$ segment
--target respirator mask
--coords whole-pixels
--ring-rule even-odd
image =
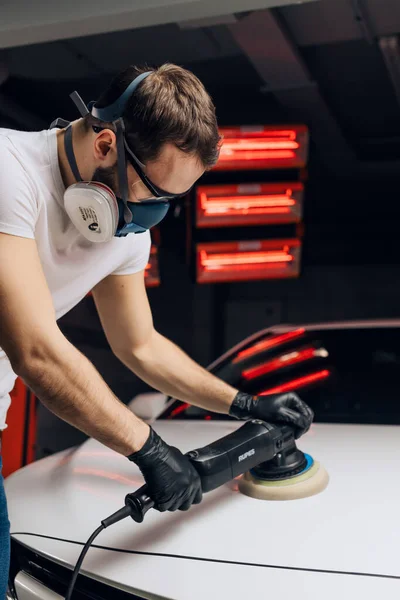
[[[137,87],[153,71],[148,71],[135,78],[120,97],[113,104],[99,109],[93,101],[87,107],[77,92],[73,92],[70,96],[83,118],[90,113],[97,119],[115,126],[117,146],[117,170],[119,189],[118,197],[110,187],[101,182],[91,181],[83,181],[76,162],[73,146],[71,124],[63,119],[57,118],[50,127],[65,128],[64,143],[66,155],[73,174],[77,182],[66,189],[64,195],[64,207],[73,224],[84,237],[92,242],[108,242],[114,237],[123,237],[131,233],[143,233],[160,222],[168,212],[170,200],[182,197],[190,191],[177,195],[166,192],[151,182],[144,172],[145,166],[137,157],[126,141],[123,115],[127,102]],[[127,159],[151,194],[148,198],[133,203],[129,199],[127,169]],[[100,126],[93,129],[97,133],[101,130]]]

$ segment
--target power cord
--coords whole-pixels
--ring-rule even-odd
[[[75,584],[82,564],[87,552],[94,540],[105,528],[102,523],[90,537],[83,548],[77,562],[70,582],[65,600],[71,600]]]
[[[292,447],[296,449],[293,430],[289,427],[279,428],[259,420],[250,420],[235,431],[209,445],[191,452],[187,455],[200,476],[202,489],[204,493],[215,489],[241,474],[267,461],[271,461],[277,453]],[[83,548],[75,567],[65,600],[71,600],[78,574],[85,556],[90,546],[102,530],[119,521],[129,516],[137,523],[141,523],[147,511],[154,507],[154,503],[148,494],[148,487],[145,485],[125,497],[125,506],[106,519],[101,521],[101,525],[91,536]]]
[[[81,568],[84,559],[90,547],[95,539],[104,529],[125,518],[131,515],[132,510],[130,506],[126,505],[115,513],[102,521],[100,526],[96,529],[87,541],[82,550],[74,569],[72,577],[64,600],[71,600],[77,578]]]

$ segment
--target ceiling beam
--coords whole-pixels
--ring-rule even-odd
[[[332,172],[339,176],[350,178],[358,177],[369,178],[380,176],[388,176],[400,172],[400,161],[360,161],[346,139],[332,112],[326,102],[316,83],[312,78],[277,10],[265,10],[252,13],[237,23],[228,26],[234,38],[259,75],[263,83],[261,90],[266,93],[272,93],[281,105],[286,108],[292,120],[303,123],[309,126],[312,140],[316,146],[319,157]]]
[[[301,5],[294,4],[279,9],[291,31],[293,38],[300,47],[334,44],[365,39],[372,43],[376,37],[397,34],[400,30],[400,2],[396,0],[335,0],[318,2]]]
[[[262,91],[272,93],[296,120],[306,123],[310,128],[312,139],[316,145],[318,152],[325,163],[338,169],[347,169],[347,165],[355,162],[355,154],[348,144],[335,119],[305,65],[278,16],[271,11],[266,10],[251,14],[237,23],[229,25],[229,29],[237,43],[253,65],[263,82]]]
[[[400,108],[400,39],[398,35],[393,35],[391,36],[384,36],[378,39],[378,44],[384,60],[399,106]]]

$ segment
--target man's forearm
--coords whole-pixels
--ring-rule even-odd
[[[143,380],[154,388],[166,394],[178,399],[203,408],[222,413],[228,413],[231,404],[236,394],[237,390],[205,370],[168,339],[154,331],[151,341],[147,346],[133,353],[120,357],[121,361]]]
[[[140,449],[148,437],[149,427],[117,399],[91,363],[73,346],[62,335],[53,346],[41,351],[26,361],[18,374],[25,380],[27,384],[47,408],[61,418],[112,449],[126,456]]]

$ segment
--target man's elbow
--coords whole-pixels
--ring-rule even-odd
[[[113,354],[124,364],[129,367],[134,369],[135,367],[148,362],[152,354],[152,349],[155,331],[144,342],[125,346],[115,347],[112,348]]]
[[[32,339],[26,338],[22,343],[18,344],[8,356],[13,370],[19,377],[27,380],[31,379],[43,369],[46,364],[55,360],[62,350],[60,344],[62,341],[67,342],[66,338],[60,333],[54,332],[54,336],[36,336]]]

